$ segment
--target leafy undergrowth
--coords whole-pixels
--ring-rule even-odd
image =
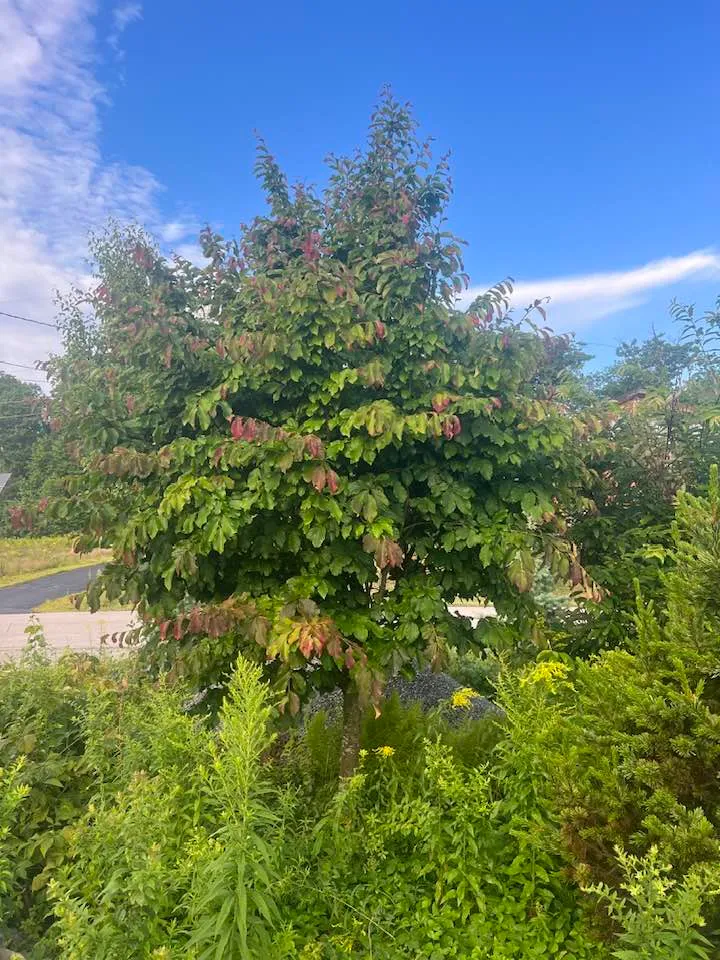
[[[544,660],[528,671],[501,677],[498,694],[504,713],[450,726],[440,716],[390,700],[378,719],[371,711],[364,720],[360,766],[339,788],[340,730],[316,714],[302,733],[278,737],[276,700],[255,666],[240,658],[218,718],[187,711],[187,690],[166,680],[150,681],[134,662],[69,655],[52,664],[37,647],[0,671],[0,940],[31,958],[208,958],[334,960],[351,955],[366,960],[411,958],[495,960],[530,958],[709,960],[715,948],[704,928],[720,885],[716,859],[701,856],[678,871],[667,858],[672,846],[651,842],[648,826],[625,840],[639,848],[633,855],[611,850],[601,863],[579,862],[567,842],[569,815],[557,794],[584,726],[568,705],[594,686],[591,676],[574,675],[565,663]],[[608,771],[599,798],[607,802],[624,773]],[[447,708],[463,713],[475,692],[459,691]]]
[[[500,708],[477,720],[448,724],[447,711],[461,718],[477,694],[471,687],[455,691],[443,710],[427,713],[393,699],[363,718],[359,767],[340,782],[341,731],[319,714],[289,735],[277,710],[280,698],[254,665],[240,656],[227,682],[219,714],[207,710],[178,679],[150,677],[133,656],[117,660],[69,655],[50,663],[37,633],[21,662],[0,667],[0,939],[35,960],[67,958],[197,960],[339,960],[350,955],[365,960],[660,960],[709,960],[720,955],[720,678],[717,671],[720,630],[720,484],[713,470],[708,498],[679,495],[663,617],[638,599],[634,630],[623,649],[605,651],[589,662],[549,653],[520,668],[499,664],[495,694]]]
[[[73,537],[65,536],[49,536],[43,537],[9,538],[0,539],[0,588],[48,575],[103,562],[111,557],[110,551],[98,549],[85,554],[73,553]]]

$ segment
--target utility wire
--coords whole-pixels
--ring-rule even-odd
[[[32,370],[36,372],[41,372],[38,367],[18,363],[10,361],[0,360],[0,364],[5,365],[26,369]]]
[[[42,379],[32,378],[28,377],[24,375],[18,375],[17,379],[24,383],[35,383],[49,385],[49,381],[46,379]],[[8,376],[13,376],[10,374],[6,371],[0,371],[0,373],[4,373]]]
[[[57,324],[36,320],[23,316],[10,313],[4,311],[0,311],[0,315],[14,319],[39,325],[43,325],[51,328],[58,329]]]

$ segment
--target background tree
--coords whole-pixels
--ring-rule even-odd
[[[17,504],[36,441],[49,433],[44,417],[45,408],[41,391],[35,384],[28,384],[5,372],[0,372],[0,472],[9,472],[12,476],[0,496],[0,533],[7,535],[14,531],[10,516],[17,516]]]
[[[28,384],[5,372],[0,372],[0,471],[12,473],[11,487],[15,490],[27,471],[33,445],[38,438],[48,432],[42,416],[42,393],[36,385]]]
[[[97,246],[100,282],[90,297],[96,319],[89,325],[71,311],[67,355],[52,366],[66,429],[79,439],[86,468],[76,487],[91,511],[85,545],[112,544],[118,557],[103,576],[102,588],[138,602],[140,613],[159,625],[147,647],[204,686],[223,677],[241,647],[262,664],[293,713],[311,688],[339,686],[344,690],[344,775],[355,765],[361,703],[379,699],[386,676],[442,661],[449,644],[462,648],[475,639],[466,621],[449,615],[446,605],[458,596],[487,595],[501,612],[528,613],[536,553],[543,551],[562,574],[569,575],[572,559],[564,537],[566,508],[580,509],[581,441],[600,424],[574,413],[565,399],[567,372],[575,357],[569,340],[507,315],[508,283],[500,284],[462,311],[455,301],[466,285],[459,242],[444,229],[443,214],[451,189],[445,160],[434,165],[407,109],[386,95],[373,116],[367,148],[350,158],[330,158],[330,183],[322,196],[290,185],[262,143],[256,168],[266,191],[269,211],[246,227],[240,242],[227,244],[208,230],[202,238],[210,264],[205,270],[164,262],[144,237],[114,235]]]
[[[714,309],[697,318],[694,308],[673,304],[672,313],[680,334],[675,342],[656,334],[642,344],[634,341],[619,345],[616,362],[587,382],[606,410],[605,444],[596,448],[602,452],[588,460],[593,470],[592,496],[597,509],[573,525],[572,536],[580,546],[583,565],[606,591],[602,605],[588,623],[595,644],[623,642],[627,625],[621,614],[632,615],[634,607],[633,578],[639,578],[645,597],[657,598],[662,591],[661,567],[668,561],[676,494],[682,488],[697,494],[704,489],[711,464],[720,458],[720,351],[720,310]]]

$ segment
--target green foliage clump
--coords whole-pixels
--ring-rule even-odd
[[[226,678],[239,651],[262,665],[293,714],[314,688],[340,687],[348,693],[343,773],[351,772],[357,752],[358,708],[380,698],[385,678],[442,660],[450,643],[463,648],[475,639],[465,621],[448,614],[447,602],[482,591],[507,613],[527,611],[536,553],[545,551],[569,572],[563,513],[582,504],[583,465],[580,442],[599,426],[566,403],[566,382],[576,360],[570,338],[554,336],[533,319],[540,302],[517,319],[508,313],[509,283],[501,283],[462,308],[459,297],[467,285],[460,244],[443,223],[451,189],[446,161],[435,163],[407,108],[386,94],[372,117],[366,148],[347,158],[331,158],[330,182],[322,197],[290,184],[262,143],[256,166],[269,206],[233,243],[205,230],[202,238],[209,265],[200,271],[181,261],[169,265],[145,237],[113,233],[97,245],[99,284],[86,298],[96,315],[86,326],[72,309],[65,354],[51,366],[66,428],[81,441],[84,468],[73,487],[88,512],[87,543],[111,544],[116,554],[96,590],[126,597],[158,625],[146,635],[146,650],[171,659],[201,687]]]
[[[116,730],[115,704],[99,702],[86,716],[87,757],[100,788],[72,834],[72,856],[56,874],[50,889],[56,921],[51,933],[60,955],[119,959],[140,957],[249,958],[278,956],[274,944],[279,921],[275,888],[281,877],[278,860],[284,850],[282,799],[263,773],[262,759],[273,740],[267,724],[275,708],[259,678],[257,669],[241,659],[232,678],[216,730],[183,709],[181,691],[166,688],[147,690],[143,709],[123,710],[122,727]]]
[[[26,474],[33,446],[39,437],[47,435],[48,428],[42,417],[42,405],[43,395],[37,385],[26,383],[4,371],[0,371],[0,405],[4,419],[0,437],[0,472],[11,472],[11,480],[3,495],[6,500],[18,491],[21,482]]]
[[[464,763],[442,739],[401,736],[410,757],[383,740],[381,725],[362,751],[360,771],[336,794],[316,828],[309,856],[312,883],[296,889],[293,910],[304,957],[339,958],[346,953],[367,958],[438,957],[510,958],[515,957],[604,957],[604,948],[589,935],[583,916],[582,895],[566,878],[559,829],[552,813],[548,780],[535,747],[537,739],[527,727],[527,711],[510,712],[494,752],[490,745],[481,762]],[[405,716],[406,732],[417,728],[413,710]],[[390,741],[397,723],[385,727]]]
[[[719,371],[720,302],[700,316],[692,306],[673,305],[671,312],[681,334],[677,343],[656,334],[642,344],[634,341],[620,345],[617,362],[589,380],[590,390],[585,402],[603,414],[604,427],[600,443],[586,454],[593,478],[589,489],[595,508],[576,517],[570,534],[579,548],[583,564],[605,592],[602,603],[592,608],[586,622],[575,623],[574,631],[585,653],[623,644],[633,617],[635,580],[639,580],[644,598],[661,603],[664,590],[663,572],[672,561],[672,525],[676,495],[681,488],[697,495],[705,490],[710,465],[720,459],[720,386]]]
[[[698,960],[711,956],[712,932],[704,931],[718,884],[711,863],[674,864],[666,879],[667,853],[613,854],[603,880],[590,881],[598,866],[581,863],[568,844],[568,809],[558,789],[573,759],[579,780],[590,757],[577,749],[577,720],[568,707],[582,682],[582,665],[546,658],[524,672],[504,671],[497,686],[501,713],[449,727],[438,710],[427,715],[392,698],[380,717],[365,716],[359,770],[338,787],[340,731],[319,714],[280,748],[273,732],[277,701],[253,664],[239,660],[217,721],[190,711],[183,688],[137,677],[129,666],[68,658],[53,666],[36,654],[12,669],[13,686],[42,693],[50,701],[37,728],[62,755],[61,731],[73,731],[73,777],[82,784],[74,817],[63,826],[63,856],[35,867],[44,884],[29,884],[22,857],[35,846],[28,813],[42,800],[32,785],[47,750],[42,744],[4,768],[5,793],[0,809],[3,934],[14,947],[28,942],[14,932],[20,902],[35,926],[25,921],[24,930],[36,943],[29,957],[164,958],[338,959],[349,954],[371,960],[419,957],[509,960],[519,957],[607,960],[612,956],[644,960],[642,939],[674,949],[692,943]],[[462,714],[475,693],[469,688],[455,692],[446,708]],[[52,694],[62,688],[74,706],[61,714]],[[17,746],[24,734],[5,714],[3,724]],[[609,766],[601,775],[626,774]]]
[[[678,884],[669,877],[671,868],[659,860],[657,848],[653,846],[644,858],[636,857],[617,850],[618,862],[623,874],[621,891],[615,890],[602,883],[588,888],[607,908],[610,916],[619,927],[618,948],[612,951],[612,956],[621,960],[654,960],[661,957],[665,960],[709,960],[716,955],[711,942],[700,931],[707,924],[703,912],[706,903],[720,896],[720,869],[716,863],[690,873]]]
[[[8,841],[15,828],[18,808],[28,795],[29,786],[21,781],[21,774],[25,759],[20,756],[10,768],[0,767],[0,930],[8,925],[8,918],[12,911],[12,906],[7,905],[6,899],[13,894],[14,866]]]
[[[6,891],[3,924],[25,930],[30,935],[36,935],[45,928],[46,891],[49,878],[65,859],[74,822],[82,815],[95,789],[94,778],[86,763],[80,717],[97,688],[119,688],[123,681],[123,666],[104,660],[66,655],[57,663],[51,662],[43,647],[41,635],[36,635],[21,662],[0,665],[0,767],[17,771],[15,778],[26,795],[14,814],[12,830],[2,839],[2,858],[12,867],[5,881]]]
[[[664,579],[667,599],[665,611],[656,613],[653,602],[646,605],[639,599],[635,618],[636,636],[628,641],[628,649],[605,652],[594,663],[576,663],[572,684],[563,691],[566,722],[542,745],[554,781],[564,834],[578,877],[586,872],[602,881],[617,882],[622,874],[614,851],[617,844],[636,857],[656,846],[662,863],[671,864],[677,877],[720,859],[720,791],[717,774],[720,752],[720,677],[717,666],[720,655],[720,594],[717,587],[720,568],[720,493],[716,466],[711,472],[708,497],[679,493],[673,531],[672,564]]]

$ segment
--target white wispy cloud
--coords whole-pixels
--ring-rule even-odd
[[[195,221],[180,219],[171,221],[161,224],[157,231],[161,240],[168,244],[173,244],[182,239],[191,236],[197,236],[199,230],[199,226]]]
[[[179,257],[189,262],[198,267],[205,267],[209,261],[204,255],[201,247],[199,243],[191,242],[187,242],[175,246],[172,251]]]
[[[142,5],[137,2],[124,2],[115,7],[112,13],[112,27],[107,39],[108,44],[115,50],[116,55],[121,55],[120,42],[122,35],[129,25],[136,21],[142,19]]]
[[[624,271],[613,271],[521,281],[515,284],[511,303],[514,308],[523,308],[536,299],[550,297],[550,308],[554,327],[561,329],[581,329],[599,319],[647,302],[654,292],[684,282],[720,277],[720,253],[714,250],[697,250],[686,255],[661,259]],[[463,296],[462,303],[468,303],[487,288],[473,287]]]
[[[94,74],[99,45],[91,22],[95,12],[95,0],[0,0],[0,155],[0,310],[51,322],[54,318],[53,298],[56,290],[65,291],[74,283],[83,283],[86,279],[87,234],[113,216],[122,221],[137,221],[157,229],[163,222],[155,203],[159,185],[151,173],[142,167],[106,161],[99,150],[99,106],[105,95]],[[59,346],[57,336],[48,328],[22,323],[0,316],[0,359],[31,364]],[[115,26],[124,28],[137,16],[136,5],[126,4],[115,11]]]

